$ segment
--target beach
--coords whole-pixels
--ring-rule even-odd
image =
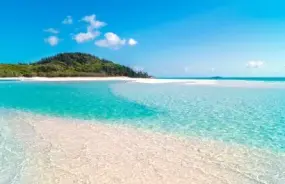
[[[257,88],[268,87],[268,85],[271,85],[271,87],[284,87],[284,83],[276,81],[267,82],[265,85],[264,81],[254,81],[238,80],[236,79],[232,80],[228,80],[204,79],[171,79],[149,78],[133,78],[127,77],[121,76],[123,77],[51,77],[28,77],[30,78],[24,77],[18,77],[0,78],[0,81],[13,81],[36,82],[83,82],[110,81],[119,81],[139,83],[146,84],[167,84],[169,83],[189,85],[211,86],[212,85],[219,87],[247,87],[251,88],[252,87]]]
[[[9,117],[17,138],[23,142],[29,155],[22,173],[22,179],[23,183],[35,184],[37,183],[46,184],[58,183],[62,184],[79,183],[85,184],[92,183],[122,183],[126,184],[147,183],[153,184],[162,183],[164,184],[169,183],[193,183],[197,184],[212,183],[234,183],[238,184],[243,183],[252,184],[269,183],[280,184],[285,182],[285,154],[279,154],[277,155],[267,151],[249,148],[245,146],[235,145],[227,145],[221,142],[192,138],[185,139],[170,135],[166,135],[124,126],[115,126],[107,125],[102,123],[71,119],[66,119],[12,111]]]
[[[168,1],[105,1],[87,0],[83,2],[52,0],[47,1],[15,0],[2,2],[1,18],[0,91],[0,184],[285,184],[285,36],[285,1],[192,1],[188,0]]]
[[[216,84],[216,80],[203,80],[183,79],[165,79],[145,78],[140,78],[120,77],[54,77],[50,78],[46,77],[32,77],[28,78],[24,77],[16,77],[14,78],[0,78],[0,81],[9,80],[21,81],[40,82],[63,82],[90,81],[127,81],[141,83],[153,84],[172,83],[179,83],[198,84],[203,84],[207,85],[212,84]]]
[[[103,81],[114,80],[118,81],[122,80],[126,81],[127,80],[131,80],[131,78],[127,77],[8,77],[6,78],[0,78],[0,82],[2,80],[8,80],[25,81],[43,81],[41,82],[48,81],[52,81],[54,82],[59,81],[57,82],[64,81]]]

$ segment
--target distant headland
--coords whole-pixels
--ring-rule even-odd
[[[151,78],[146,72],[139,71],[135,71],[131,68],[123,65],[117,64],[111,61],[105,59],[101,59],[95,56],[88,54],[82,53],[76,52],[78,53],[61,53],[50,57],[44,58],[36,62],[27,64],[20,63],[16,64],[0,64],[0,77],[107,77],[122,76],[140,78]]]

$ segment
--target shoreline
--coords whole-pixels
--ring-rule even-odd
[[[214,183],[231,183],[235,184],[244,183],[250,184],[269,183],[285,183],[285,154],[277,154],[240,145],[231,145],[221,142],[208,140],[192,137],[188,139],[133,128],[124,126],[108,125],[95,121],[79,120],[46,116],[18,111],[10,111],[9,122],[14,128],[16,136],[25,145],[29,158],[22,174],[23,183],[35,184],[39,183],[48,184],[57,183],[61,184],[78,183],[124,183],[128,184],[145,183],[152,184],[179,183],[186,184],[190,181],[195,184]]]
[[[126,77],[49,77],[28,77],[10,77],[6,78],[0,78],[0,82],[2,80],[8,80],[25,81],[54,81],[52,82],[61,81],[102,81],[107,80],[105,81],[112,80],[121,80],[125,81],[132,80],[132,78]]]
[[[251,80],[229,80],[207,79],[172,79],[164,78],[166,79],[160,78],[133,78],[121,76],[117,76],[119,77],[8,77],[6,78],[0,77],[0,82],[3,81],[13,81],[36,82],[78,82],[83,81],[81,82],[88,81],[119,81],[132,82],[146,84],[160,84],[175,83],[189,85],[204,85],[209,86],[213,85],[215,86],[238,87],[249,86],[253,84],[258,87],[265,85],[281,85],[285,84],[284,82],[276,81],[261,81],[255,80],[257,81]]]
[[[183,79],[165,79],[145,78],[140,78],[120,77],[55,77],[51,78],[45,77],[33,77],[29,78],[23,77],[11,77],[7,78],[0,78],[0,81],[19,81],[40,82],[66,82],[87,81],[124,81],[140,83],[153,84],[175,83],[182,83],[196,85],[194,84],[201,85],[210,85],[217,84],[217,80],[203,80]]]

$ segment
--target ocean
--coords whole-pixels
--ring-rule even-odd
[[[187,138],[192,137],[218,141],[228,144],[239,145],[268,151],[274,154],[285,153],[285,83],[278,79],[274,80],[264,78],[256,80],[245,78],[241,80],[234,80],[235,78],[218,80],[218,84],[210,85],[195,85],[187,82],[151,84],[125,81],[91,82],[36,82],[14,81],[0,81],[0,184],[13,183],[21,183],[21,172],[27,158],[25,147],[14,135],[14,129],[16,125],[12,122],[14,112],[26,112],[45,116],[95,121],[110,125],[119,125],[143,129],[148,131]]]

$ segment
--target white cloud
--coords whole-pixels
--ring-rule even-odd
[[[83,17],[82,20],[83,21],[89,23],[89,25],[87,29],[89,30],[87,31],[91,31],[95,29],[98,29],[107,25],[105,22],[102,22],[98,20],[96,20],[96,16],[95,14],[91,14],[93,15]]]
[[[96,37],[100,35],[100,32],[98,31],[94,31],[92,32],[88,32],[84,33],[82,32],[77,34],[72,38],[78,43],[83,43],[88,41],[91,40],[95,39]]]
[[[121,39],[119,36],[114,33],[110,32],[109,32],[104,35],[105,37],[104,39],[96,41],[95,44],[100,47],[105,47],[114,49],[118,49],[122,46],[126,44],[126,40],[125,39]]]
[[[67,16],[62,22],[64,24],[72,24],[73,22],[73,20],[71,16]]]
[[[138,42],[132,38],[128,40],[128,44],[131,46],[134,46],[138,44]]]
[[[49,29],[45,29],[44,32],[50,32],[48,33],[58,34],[59,32],[59,31],[53,28],[47,28]]]
[[[56,46],[59,42],[59,38],[56,36],[51,36],[43,40],[45,41],[45,42],[52,46]]]
[[[259,68],[263,66],[264,64],[264,62],[262,61],[250,61],[245,65],[249,68]]]
[[[87,30],[86,32],[81,32],[72,37],[78,43],[83,43],[88,41],[93,40],[98,36],[100,35],[100,31],[99,33],[98,29],[106,25],[106,23],[96,20],[96,16],[94,14],[92,15],[83,17],[81,21],[88,23]]]

